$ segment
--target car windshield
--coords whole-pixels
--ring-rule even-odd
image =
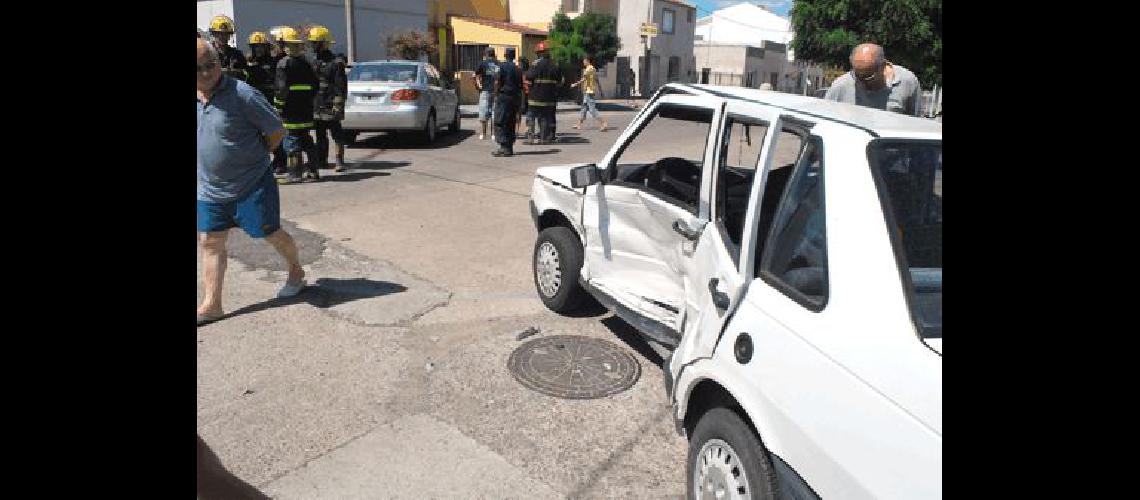
[[[367,64],[357,65],[352,68],[348,76],[348,81],[371,82],[395,82],[414,83],[417,77],[419,66],[415,64],[393,63],[389,64]]]
[[[899,238],[895,242],[902,248],[896,249],[909,273],[909,299],[911,311],[922,338],[942,338],[942,141],[894,141],[884,140],[874,142],[869,151],[870,164],[882,181],[879,186],[884,208],[890,212],[888,220],[894,220]]]

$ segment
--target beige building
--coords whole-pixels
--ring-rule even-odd
[[[776,89],[792,63],[788,63],[786,48],[783,44],[767,41],[761,41],[754,46],[748,44],[714,43],[697,40],[695,46],[696,66],[698,70],[697,82],[718,85],[727,85],[757,88],[763,83],[769,83]]]

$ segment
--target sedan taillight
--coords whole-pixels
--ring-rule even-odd
[[[413,101],[418,99],[420,95],[419,90],[409,89],[401,89],[393,93],[390,98],[391,101]]]

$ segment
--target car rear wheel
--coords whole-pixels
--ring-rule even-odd
[[[543,229],[537,237],[533,255],[533,272],[536,289],[540,298],[546,307],[557,313],[567,313],[579,309],[587,295],[578,281],[583,259],[583,249],[577,236],[569,227],[557,226]]]
[[[436,119],[435,111],[431,110],[425,123],[425,127],[421,134],[422,140],[425,145],[431,145],[435,140],[438,129]]]
[[[734,410],[718,406],[703,415],[695,427],[689,445],[687,465],[687,499],[725,498],[738,499],[775,499],[776,486],[774,472],[769,460],[767,451],[756,435]]]
[[[461,128],[461,114],[459,109],[458,104],[454,112],[454,117],[452,121],[449,126],[449,132],[454,134],[459,132]]]

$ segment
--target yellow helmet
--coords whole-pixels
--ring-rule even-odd
[[[280,28],[278,32],[277,39],[278,42],[291,43],[303,43],[296,29],[286,26]]]
[[[219,15],[212,18],[210,25],[210,31],[222,32],[231,34],[234,33],[234,24],[232,19],[224,15]]]
[[[322,42],[335,43],[329,30],[323,26],[315,25],[309,29],[309,36],[308,40],[311,42]]]
[[[262,44],[271,44],[267,34],[259,31],[251,33],[248,43],[249,45]]]

